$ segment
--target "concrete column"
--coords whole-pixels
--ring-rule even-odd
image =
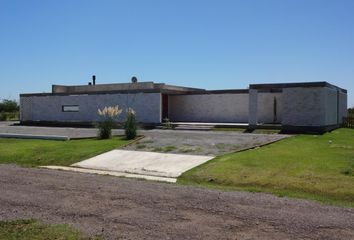
[[[254,89],[250,89],[249,92],[249,126],[250,128],[254,128],[257,126],[258,120],[257,111],[258,113],[258,90]]]

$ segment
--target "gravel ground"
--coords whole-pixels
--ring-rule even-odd
[[[290,136],[291,135],[271,134],[254,134],[226,131],[228,132],[214,131],[199,131],[177,130],[152,130],[148,131],[144,131],[145,138],[132,145],[127,146],[125,149],[129,150],[144,151],[164,152],[184,154],[203,155],[209,155],[214,156],[233,151],[237,151],[248,148],[271,143]]]
[[[283,240],[288,239],[354,239],[354,209],[347,209],[322,205],[315,202],[276,197],[268,194],[239,192],[225,192],[175,185],[111,177],[41,169],[30,169],[9,165],[0,165],[0,220],[32,218],[39,219],[47,223],[68,223],[90,235],[101,234],[107,239],[239,239]]]

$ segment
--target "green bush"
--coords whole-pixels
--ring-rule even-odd
[[[162,126],[163,124],[163,128],[168,129],[173,129],[173,127],[172,122],[168,119],[170,118],[164,118],[163,121]]]
[[[114,126],[114,121],[111,119],[105,119],[107,120],[100,121],[98,124],[98,137],[101,139],[110,139],[112,136],[112,130]]]
[[[122,111],[119,107],[118,105],[116,106],[110,107],[106,107],[102,109],[98,109],[98,113],[101,119],[99,123],[98,122],[98,127],[99,131],[98,132],[98,137],[101,139],[107,139],[111,138],[112,134],[112,130],[115,125],[115,123],[117,120]]]
[[[0,113],[0,121],[6,121],[7,120],[6,117],[5,113],[1,112]]]
[[[0,112],[18,112],[19,110],[19,106],[17,102],[18,101],[13,100],[3,99],[0,103]]]
[[[17,102],[18,101],[13,100],[3,99],[0,103],[0,121],[4,121],[17,120],[19,119],[19,106]]]
[[[354,108],[349,108],[348,111],[348,117],[354,117]]]
[[[0,121],[5,121],[18,120],[19,118],[19,113],[17,112],[0,112]]]
[[[126,120],[124,126],[125,130],[125,134],[126,138],[130,140],[135,138],[137,133],[137,126],[135,113],[133,109],[129,108],[128,109],[126,115]]]

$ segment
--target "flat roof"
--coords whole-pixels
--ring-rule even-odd
[[[23,97],[30,96],[58,96],[81,95],[113,94],[140,93],[158,93],[176,95],[203,94],[237,94],[248,93],[250,89],[256,89],[262,92],[281,92],[281,89],[285,88],[304,87],[326,87],[340,91],[347,94],[347,90],[338,87],[327,82],[309,82],[287,83],[277,83],[255,84],[249,85],[249,89],[235,89],[213,90],[208,90],[197,88],[192,88],[179,86],[169,85],[163,83],[143,82],[138,83],[128,83],[108,84],[86,85],[62,86],[64,85],[52,85],[52,93],[35,93],[19,94]]]
[[[325,81],[321,81],[323,82],[307,82],[287,83],[276,83],[256,84],[252,84],[250,85],[250,89],[257,89],[261,90],[266,89],[280,89],[285,88],[304,87],[326,87],[342,91],[342,92],[347,93],[347,90],[336,86]]]

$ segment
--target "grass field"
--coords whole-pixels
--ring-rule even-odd
[[[14,163],[22,166],[31,167],[45,165],[56,165],[67,166],[79,161],[83,160],[119,147],[129,142],[121,137],[119,138],[116,137],[108,140],[87,139],[64,141],[38,140],[18,139],[0,139],[0,164],[9,163]]]
[[[35,220],[17,220],[13,221],[0,221],[0,239],[25,240],[78,240],[89,239],[84,237],[80,232],[72,228],[67,225],[49,225],[43,224]],[[96,239],[101,239],[99,238],[93,238]]]
[[[340,129],[323,135],[300,135],[260,148],[237,153],[232,153],[217,157],[211,161],[206,163],[183,174],[177,181],[182,184],[191,184],[210,187],[220,188],[228,190],[239,190],[267,192],[279,195],[317,200],[326,203],[354,207],[354,129]]]

